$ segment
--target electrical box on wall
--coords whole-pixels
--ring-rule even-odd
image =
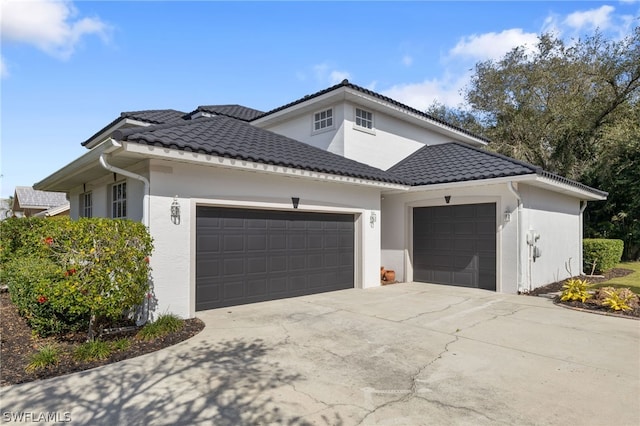
[[[527,232],[526,240],[528,245],[533,246],[540,238],[540,234],[538,234],[535,230],[531,230]]]

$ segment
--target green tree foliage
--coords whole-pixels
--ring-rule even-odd
[[[540,166],[546,170],[580,181],[609,193],[607,201],[590,203],[585,214],[585,230],[588,237],[618,238],[625,242],[624,259],[638,259],[640,255],[640,27],[635,27],[627,38],[608,41],[600,32],[583,39],[566,42],[549,34],[541,35],[535,49],[516,47],[499,60],[477,63],[470,85],[465,89],[466,110],[455,111],[435,104],[426,112],[491,139],[488,149]]]
[[[546,170],[580,180],[607,143],[602,137],[612,126],[616,127],[628,108],[638,108],[640,84],[640,27],[636,27],[631,36],[619,41],[606,40],[600,33],[569,44],[551,35],[541,35],[536,49],[529,51],[522,47],[515,48],[498,61],[488,61],[477,64],[466,98],[474,114],[483,124],[493,142],[492,148],[504,154],[541,166]]]

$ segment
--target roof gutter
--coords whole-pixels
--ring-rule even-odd
[[[146,177],[114,166],[107,162],[107,156],[110,154],[105,153],[100,154],[99,161],[102,167],[112,172],[143,182],[144,186],[143,211],[143,217],[142,221],[145,227],[149,228],[149,212],[150,190],[150,182]],[[112,147],[117,148],[121,148],[122,144],[111,138],[108,140]]]

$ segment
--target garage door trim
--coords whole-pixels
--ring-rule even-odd
[[[501,253],[502,225],[500,212],[503,211],[502,201],[500,197],[496,196],[483,197],[471,196],[457,196],[452,192],[449,204],[445,202],[444,196],[427,200],[421,200],[405,203],[405,228],[407,245],[406,248],[408,254],[405,265],[406,279],[409,283],[414,281],[414,235],[413,212],[414,208],[427,207],[450,206],[474,204],[481,204],[494,203],[496,206],[496,242],[495,252],[496,254],[496,292],[502,292]]]
[[[227,208],[245,210],[258,210],[284,212],[315,213],[326,214],[349,215],[353,216],[353,288],[362,288],[362,267],[363,263],[362,252],[362,226],[366,210],[360,209],[321,206],[317,205],[304,205],[297,209],[292,208],[292,204],[266,202],[258,203],[253,203],[238,201],[203,199],[190,199],[190,245],[191,249],[190,262],[190,308],[192,315],[196,313],[196,303],[197,273],[196,269],[197,259],[197,209],[200,207]],[[301,199],[301,204],[305,201]]]

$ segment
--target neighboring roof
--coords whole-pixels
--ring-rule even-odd
[[[221,115],[245,121],[250,121],[264,114],[264,112],[237,104],[231,105],[216,105],[200,106],[194,111],[187,115],[192,115],[198,112],[205,112],[210,114]]]
[[[214,116],[178,123],[140,128],[122,129],[115,131],[113,137],[118,140],[199,153],[266,164],[382,182],[406,184],[404,180],[384,171],[263,129],[258,128],[242,121],[224,116]]]
[[[172,109],[161,109],[159,110],[147,110],[123,112],[118,117],[80,144],[85,147],[88,144],[95,138],[124,119],[131,119],[151,124],[164,124],[182,120],[186,113]]]
[[[57,216],[63,214],[68,214],[68,213],[70,209],[70,204],[68,201],[67,203],[56,207],[52,207],[46,210],[39,212],[34,215],[36,217],[48,217]]]
[[[21,209],[48,209],[52,207],[56,207],[64,204],[68,202],[65,193],[59,192],[53,192],[36,190],[31,187],[23,186],[15,187],[14,206],[17,206]]]
[[[602,196],[607,196],[606,192],[600,191],[564,177],[545,171],[540,167],[499,154],[456,142],[452,142],[444,144],[425,146],[390,168],[388,171],[410,182],[414,186],[459,182],[534,174],[542,177]]]
[[[357,85],[350,83],[346,78],[342,82],[321,91],[311,94],[292,102],[276,108],[254,118],[254,120],[259,119],[302,103],[314,98],[318,97],[343,87],[349,88],[376,98],[385,102],[422,117],[428,120],[435,122],[472,137],[483,141],[489,143],[489,139],[483,137],[472,133],[464,129],[432,116],[424,112],[390,98]]]

